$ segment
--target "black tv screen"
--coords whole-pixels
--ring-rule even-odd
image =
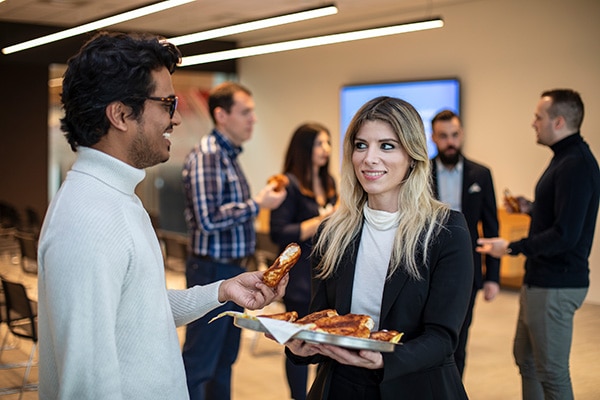
[[[340,93],[340,130],[342,138],[341,145],[347,128],[356,111],[365,103],[373,98],[380,96],[388,96],[400,98],[412,104],[419,113],[423,120],[428,142],[428,150],[430,158],[434,158],[438,151],[431,139],[431,120],[440,110],[449,109],[460,115],[460,81],[454,77],[449,79],[438,79],[414,81],[352,85],[343,86]]]

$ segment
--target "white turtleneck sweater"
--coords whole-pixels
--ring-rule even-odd
[[[364,210],[365,221],[363,225],[360,246],[358,251],[352,292],[351,313],[370,315],[374,321],[375,330],[379,329],[379,320],[384,287],[392,251],[396,230],[399,224],[399,212],[392,213],[370,209],[365,203]]]
[[[180,291],[166,290],[163,261],[160,247],[149,218],[134,190],[146,173],[142,170],[136,169],[104,153],[85,147],[78,147],[78,158],[51,204],[46,216],[39,245],[39,395],[41,400],[53,399],[188,399],[188,394],[176,327],[188,323],[220,305],[218,301],[218,283]]]

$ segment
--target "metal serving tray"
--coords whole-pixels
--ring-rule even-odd
[[[315,343],[329,344],[351,349],[362,350],[367,350],[383,352],[393,352],[397,344],[393,343],[363,338],[330,334],[325,332],[321,332],[309,330],[302,330],[293,336],[293,339],[297,339]],[[259,319],[234,316],[234,324],[238,327],[260,332],[269,333]]]
[[[268,333],[268,331],[265,326],[261,322],[261,321],[254,317],[234,316],[234,325],[240,328],[248,329],[254,331]]]
[[[370,339],[348,336],[336,335],[324,332],[304,330],[297,333],[294,337],[294,339],[300,339],[309,342],[328,344],[335,345],[341,347],[360,350],[367,350],[383,352],[393,352],[396,345],[395,343],[381,341]]]

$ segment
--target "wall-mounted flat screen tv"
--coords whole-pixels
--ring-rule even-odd
[[[460,81],[454,77],[449,79],[439,79],[356,85],[349,85],[342,87],[340,94],[340,121],[341,143],[343,148],[343,139],[347,128],[353,116],[362,105],[373,98],[380,96],[386,96],[397,97],[409,102],[415,107],[423,120],[426,134],[428,139],[428,150],[430,158],[434,158],[438,151],[431,139],[431,120],[440,110],[449,109],[460,115]]]

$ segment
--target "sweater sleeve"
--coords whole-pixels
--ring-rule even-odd
[[[210,311],[223,304],[218,301],[218,290],[223,280],[201,286],[197,286],[184,290],[169,290],[168,295],[169,301],[176,326],[181,326],[189,323],[203,316]]]

